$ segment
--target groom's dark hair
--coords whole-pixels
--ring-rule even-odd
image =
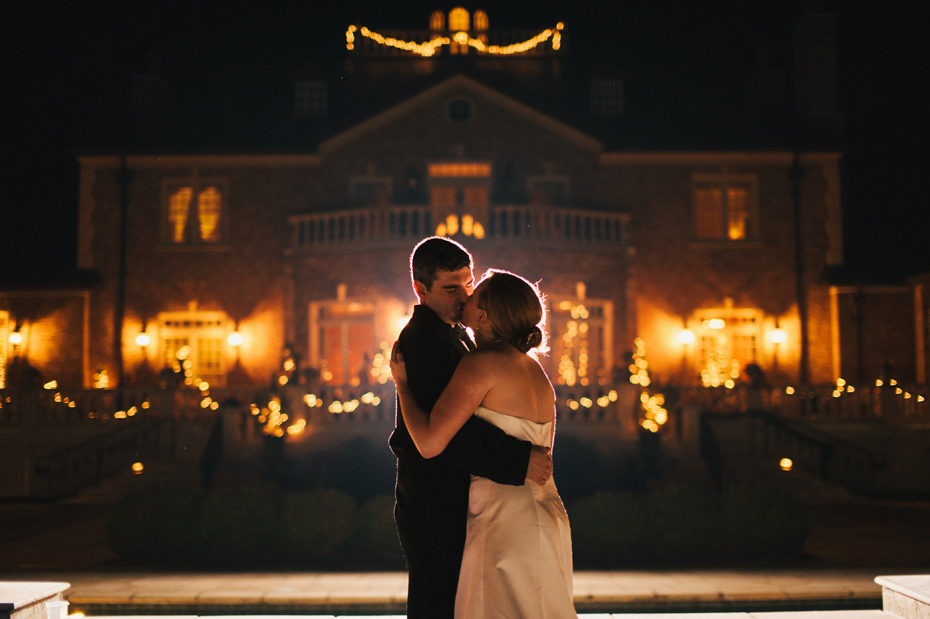
[[[413,250],[410,260],[411,279],[416,282],[420,282],[430,291],[439,271],[457,271],[465,267],[473,268],[472,256],[461,244],[448,238],[433,236],[420,241]]]

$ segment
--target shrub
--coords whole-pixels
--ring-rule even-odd
[[[151,487],[123,497],[108,515],[107,522],[108,537],[111,548],[119,560],[128,564],[153,565],[168,565],[189,563],[196,559],[199,543],[199,526],[202,495],[197,489],[181,486]]]
[[[636,563],[647,555],[648,543],[644,537],[647,529],[646,515],[641,498],[631,493],[612,492],[604,491],[581,499],[573,503],[569,512],[572,534],[573,552],[576,562],[591,567],[606,567],[618,564]]]
[[[224,488],[211,493],[205,498],[201,512],[201,528],[204,554],[203,559],[207,564],[233,565],[238,566],[267,565],[278,560],[283,541],[278,530],[279,520],[279,499],[274,494],[254,488],[244,487],[240,488]]]
[[[689,565],[731,561],[767,562],[775,559],[798,558],[802,553],[808,530],[808,519],[802,505],[790,497],[762,488],[735,488],[719,493],[711,488],[688,486],[666,486],[645,494],[602,492],[575,502],[569,510],[576,567],[614,567],[662,564]]]
[[[349,495],[336,490],[323,489],[301,493],[291,493],[286,496],[281,510],[281,535],[286,539],[288,555],[297,562],[328,565],[339,555],[354,530],[356,517],[356,500]]]
[[[404,569],[405,562],[393,516],[394,496],[385,494],[373,498],[364,503],[359,509],[355,531],[349,540],[347,551],[354,564],[359,567],[383,569]]]

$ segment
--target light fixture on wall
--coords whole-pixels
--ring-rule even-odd
[[[692,330],[687,329],[683,329],[678,333],[677,338],[678,342],[683,345],[688,345],[693,344],[695,340],[695,336]]]
[[[228,344],[234,347],[238,347],[244,342],[243,337],[237,327],[228,337]]]
[[[21,345],[23,340],[21,330],[21,326],[19,322],[16,322],[13,330],[10,334],[8,339],[11,344],[15,346]]]
[[[136,337],[135,341],[137,345],[143,348],[147,346],[151,343],[151,338],[144,330]]]
[[[770,337],[773,343],[778,344],[782,344],[786,342],[787,338],[787,333],[782,329],[777,327],[771,332]]]

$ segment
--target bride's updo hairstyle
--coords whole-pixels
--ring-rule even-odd
[[[478,307],[486,312],[495,336],[510,343],[521,352],[525,353],[533,349],[543,353],[547,352],[545,329],[545,313],[543,297],[537,286],[517,275],[507,271],[490,269],[484,275],[475,290],[478,295]]]

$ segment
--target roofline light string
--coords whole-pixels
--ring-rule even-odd
[[[506,46],[488,45],[481,40],[470,37],[467,32],[461,31],[457,32],[451,37],[436,37],[427,42],[419,43],[386,37],[363,26],[350,25],[346,32],[346,46],[347,50],[353,50],[355,46],[356,34],[366,37],[379,44],[392,47],[427,57],[433,56],[438,48],[444,45],[449,45],[453,42],[463,45],[468,45],[482,53],[494,55],[512,55],[528,52],[551,38],[553,50],[558,50],[561,45],[561,32],[564,27],[564,23],[560,22],[552,29],[546,29],[528,40]]]

